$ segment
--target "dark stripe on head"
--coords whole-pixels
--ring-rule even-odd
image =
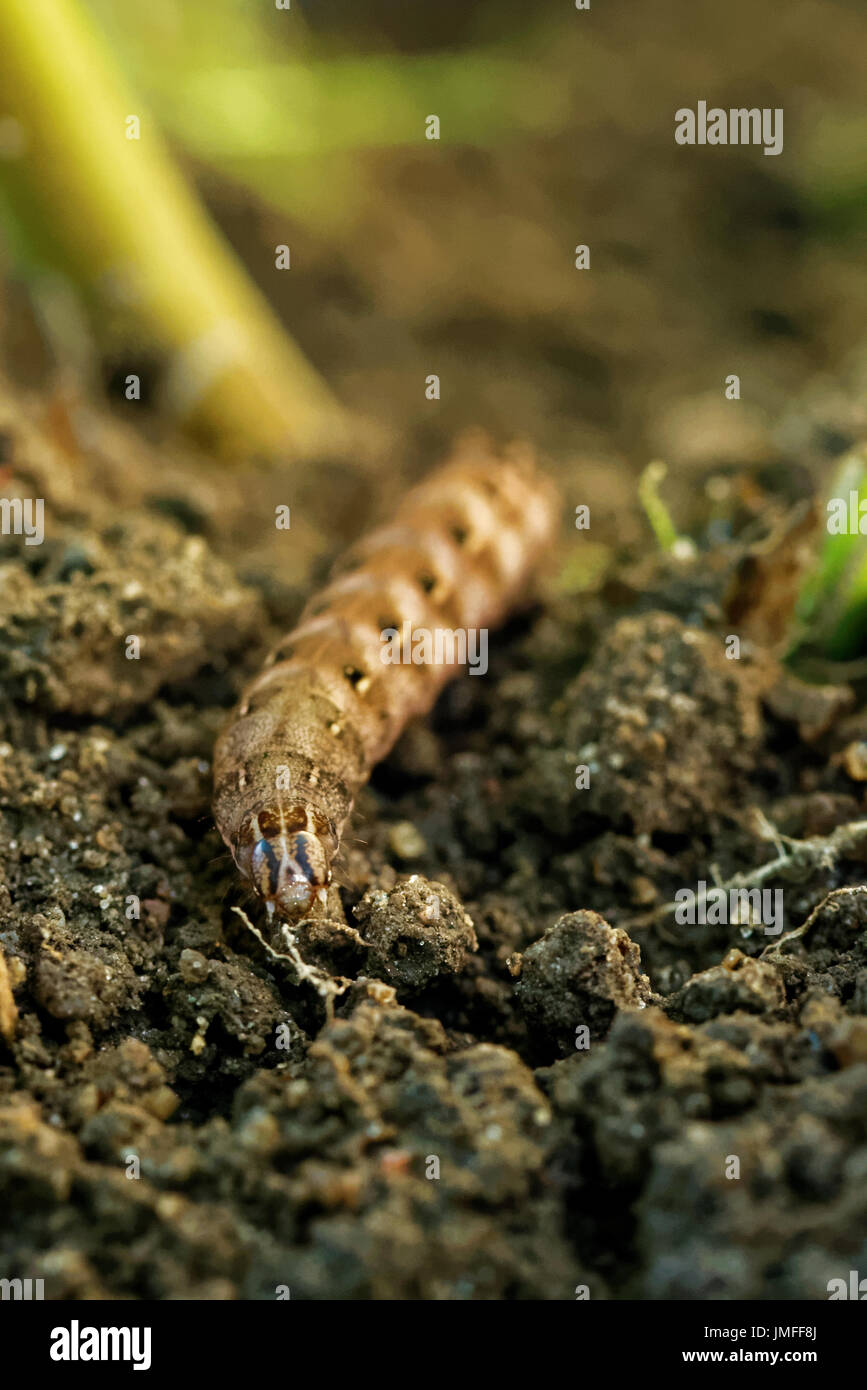
[[[263,855],[267,861],[269,874],[269,883],[270,891],[272,895],[276,893],[279,879],[279,862],[271,845],[267,839],[261,839],[258,843],[257,848]]]
[[[304,835],[293,838],[291,858],[301,874],[311,883],[316,882],[316,873],[310,862],[306,848]]]

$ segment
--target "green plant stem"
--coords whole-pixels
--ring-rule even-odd
[[[168,354],[170,385],[181,414],[233,447],[305,453],[335,441],[346,425],[343,414],[327,387],[288,335],[221,239],[173,163],[142,103],[126,88],[100,38],[74,0],[4,0],[0,10],[0,88],[5,116],[18,123],[22,153],[2,164],[3,184],[13,205],[32,218],[35,208],[58,262],[64,262],[99,305],[137,325],[139,340]],[[127,117],[140,118],[141,139],[127,139]],[[262,248],[273,265],[274,247]]]

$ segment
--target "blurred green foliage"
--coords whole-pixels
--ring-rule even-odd
[[[823,538],[815,564],[806,579],[798,602],[796,635],[792,653],[795,657],[805,648],[816,650],[823,656],[834,661],[849,661],[863,652],[867,641],[867,533],[833,534],[826,531],[829,514],[827,504],[822,513]],[[841,500],[848,513],[850,493],[855,495],[867,518],[867,456],[861,451],[846,456],[833,477],[827,501]]]

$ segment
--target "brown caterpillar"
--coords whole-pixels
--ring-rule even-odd
[[[465,441],[448,463],[407,494],[392,523],[373,531],[347,554],[326,587],[308,603],[296,627],[269,656],[262,672],[247,686],[232,719],[217,741],[214,760],[215,821],[241,872],[268,906],[295,921],[325,896],[342,830],[357,794],[411,717],[430,710],[442,685],[455,674],[454,657],[415,664],[383,664],[383,634],[385,630],[472,631],[499,624],[521,598],[556,529],[558,501],[552,484],[536,472],[531,454],[515,450],[498,458],[486,442]]]

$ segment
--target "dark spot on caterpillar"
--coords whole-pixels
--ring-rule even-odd
[[[261,833],[264,837],[268,838],[273,837],[280,833],[281,827],[281,821],[279,816],[271,811],[267,810],[259,813],[258,821]]]

